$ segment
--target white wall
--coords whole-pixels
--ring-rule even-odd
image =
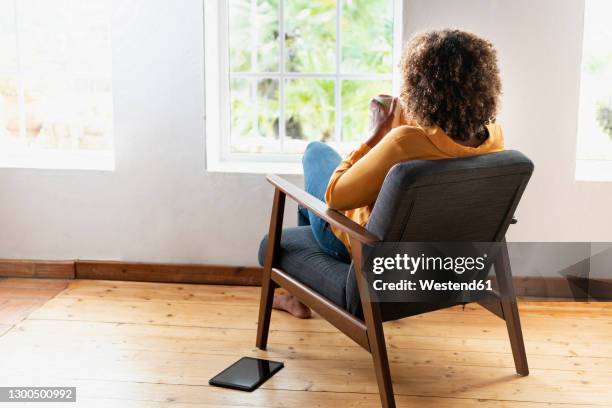
[[[269,214],[272,191],[260,175],[209,174],[204,170],[203,6],[200,0],[171,1],[165,0],[129,0],[120,2],[113,24],[113,80],[116,145],[116,172],[0,169],[0,258],[51,259],[75,258],[132,260],[139,261],[218,263],[243,265],[254,264],[258,239],[266,229],[266,218]]]
[[[517,0],[509,1],[467,0],[455,1],[433,0],[410,0],[408,8],[411,29],[416,31],[429,28],[456,27],[470,30],[488,38],[497,46],[503,83],[502,111],[499,120],[505,131],[507,148],[521,150],[535,162],[536,170],[518,211],[519,224],[511,227],[509,239],[531,241],[612,241],[612,215],[609,210],[612,199],[612,183],[578,182],[574,180],[577,113],[584,1],[570,0]]]
[[[116,172],[0,169],[0,258],[51,259],[89,258],[161,262],[186,262],[255,265],[258,241],[267,228],[272,192],[262,175],[209,174],[204,169],[202,1],[125,0],[116,13],[113,32],[113,74],[116,145]],[[521,222],[512,228],[512,240],[589,240],[612,241],[612,218],[608,215],[612,196],[612,184],[573,181],[581,31],[583,2],[575,0],[500,1],[482,0],[412,0],[407,3],[408,31],[449,26],[466,28],[491,39],[498,46],[504,85],[503,111],[499,121],[504,125],[508,147],[522,150],[536,162],[536,173],[518,213]],[[292,223],[294,219],[292,206],[287,210]]]

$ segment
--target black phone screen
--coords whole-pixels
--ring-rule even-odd
[[[278,362],[248,357],[244,357],[211,379],[208,383],[211,385],[247,391],[252,391],[256,389],[284,366],[283,362]]]

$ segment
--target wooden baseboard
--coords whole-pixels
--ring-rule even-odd
[[[254,286],[260,285],[261,279],[261,267],[240,267],[216,265],[178,264],[161,264],[114,261],[97,261],[77,260],[76,265],[76,279],[116,280],[179,283],[212,284]]]
[[[75,279],[75,261],[68,260],[66,261],[27,260],[4,260],[0,259],[0,277],[44,278]]]
[[[567,277],[514,277],[513,279],[516,295],[520,297],[529,298],[557,298],[564,299],[585,300],[589,299],[607,301],[612,300],[612,279],[591,279]]]
[[[572,293],[568,282],[565,278],[559,277],[535,277],[515,276],[513,279],[516,295],[520,297],[541,297],[564,298],[572,298]]]
[[[80,279],[115,280],[153,282],[210,284],[256,286],[261,284],[261,268],[218,265],[146,263],[136,262],[85,260],[49,261],[45,260],[26,260],[0,259],[0,277],[37,278]]]
[[[171,283],[185,283],[254,286],[260,286],[262,267],[246,267],[219,265],[185,264],[170,264],[112,261],[83,260],[65,261],[7,260],[0,260],[0,277],[46,278],[114,280]],[[513,279],[517,296],[531,298],[549,298],[582,299],[580,290],[588,285],[588,293],[597,300],[612,300],[612,279],[592,280],[587,282],[571,281],[562,277],[519,277]]]

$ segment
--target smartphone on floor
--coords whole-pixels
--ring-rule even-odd
[[[243,357],[214,377],[209,382],[210,385],[246,391],[252,391],[256,389],[264,383],[277,372],[284,367],[284,363],[248,357]]]

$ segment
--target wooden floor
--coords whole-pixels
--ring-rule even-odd
[[[78,403],[64,406],[95,407],[376,407],[380,402],[369,355],[319,317],[306,321],[294,319],[283,313],[273,312],[268,352],[254,348],[259,288],[94,281],[71,281],[66,289],[40,307],[28,309],[29,315],[0,323],[0,386],[57,385],[78,387]],[[477,306],[440,311],[385,325],[397,401],[400,407],[496,407],[529,408],[612,407],[612,303],[522,303],[520,308],[531,372],[529,377],[522,378],[515,375],[505,327],[502,321]],[[253,394],[207,386],[209,378],[244,355],[283,360],[286,367]],[[24,298],[36,294],[36,281],[10,280],[9,285],[31,289],[35,292],[21,291]]]
[[[30,313],[44,305],[47,301],[55,296],[68,286],[68,280],[52,279],[30,279],[0,278],[0,336],[27,317]]]

